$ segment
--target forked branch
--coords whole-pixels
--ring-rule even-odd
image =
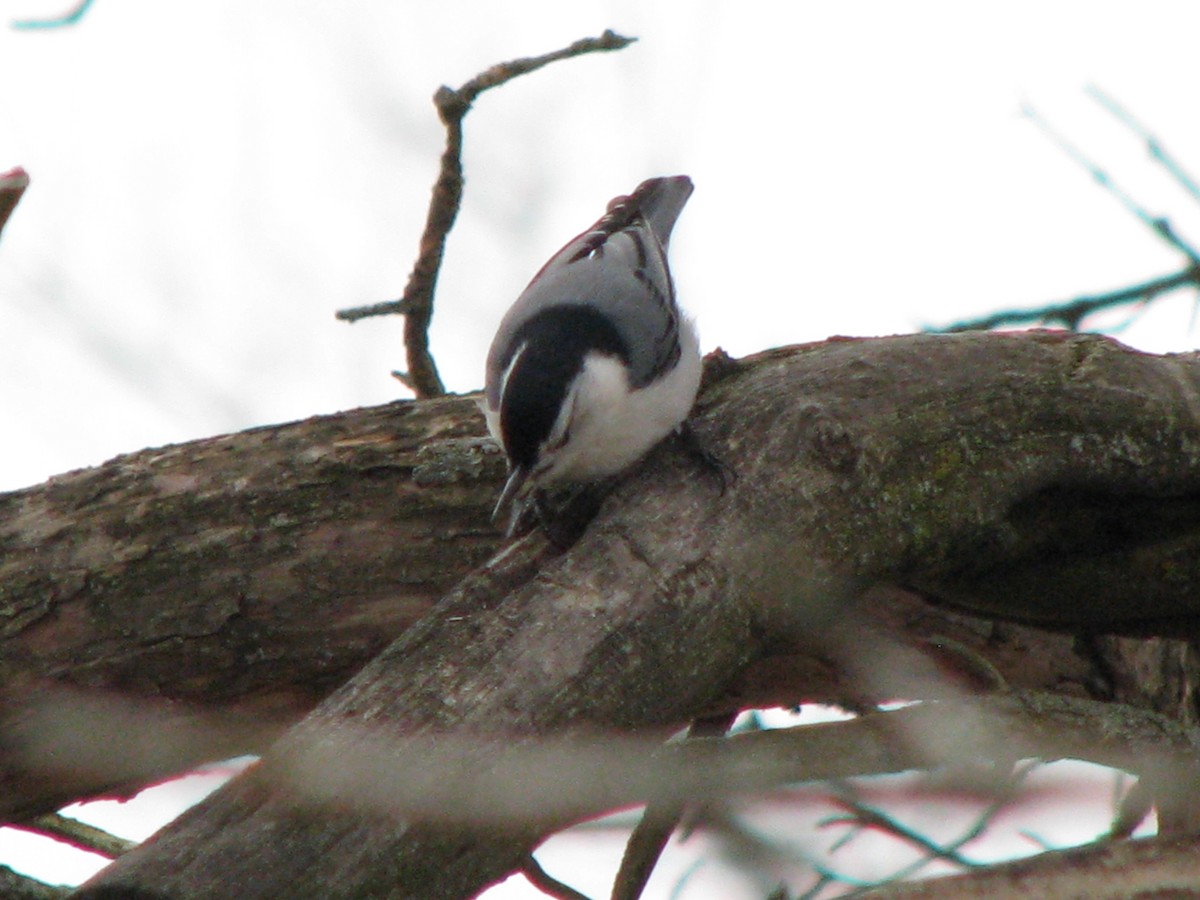
[[[578,40],[565,48],[536,57],[522,58],[492,66],[456,89],[442,86],[433,97],[439,116],[446,128],[446,141],[415,263],[402,297],[398,300],[341,310],[336,314],[339,319],[350,322],[376,315],[401,314],[405,316],[404,336],[408,370],[403,373],[393,373],[421,399],[439,396],[445,393],[429,344],[428,330],[432,319],[435,289],[447,238],[459,211],[463,189],[462,150],[464,117],[481,93],[556,61],[591,53],[623,49],[635,40],[606,30],[601,36]]]

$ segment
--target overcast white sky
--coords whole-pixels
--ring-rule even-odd
[[[1200,13],[1195,3],[876,3],[526,2],[351,0],[208,0],[202,3],[99,0],[78,27],[49,32],[0,31],[0,167],[24,165],[34,182],[0,242],[0,418],[20,436],[0,449],[0,488],[18,486],[128,450],[393,399],[403,393],[387,372],[402,365],[399,319],[339,324],[333,310],[397,296],[411,264],[443,136],[428,99],[439,83],[459,84],[493,61],[545,51],[610,27],[641,39],[626,51],[560,63],[483,97],[466,122],[468,184],[460,225],[449,244],[432,345],[453,390],[479,387],[483,355],[498,317],[549,253],[599,214],[608,199],[649,175],[686,171],[698,185],[672,246],[682,298],[699,321],[705,345],[739,353],[836,334],[884,334],[1009,306],[1041,303],[1169,272],[1179,261],[1018,114],[1021,99],[1031,100],[1158,211],[1196,234],[1200,212],[1148,161],[1141,146],[1081,92],[1095,81],[1152,126],[1182,160],[1200,162],[1193,38]],[[1155,349],[1191,346],[1189,298],[1179,297],[1152,335],[1129,337]],[[47,0],[11,0],[0,8],[13,17],[47,13]]]
[[[432,346],[451,389],[477,389],[487,343],[504,309],[553,249],[597,217],[609,198],[651,175],[687,172],[698,186],[672,242],[680,296],[700,324],[704,344],[737,354],[839,334],[888,334],[1013,306],[1038,305],[1175,271],[1182,263],[1019,115],[1022,100],[1031,102],[1158,214],[1200,241],[1200,211],[1148,160],[1143,146],[1082,92],[1095,82],[1146,122],[1184,163],[1200,172],[1200,140],[1195,53],[1200,7],[1193,2],[704,2],[693,0],[492,3],[485,0],[203,0],[97,0],[82,23],[51,32],[0,31],[0,170],[22,164],[34,181],[0,240],[0,487],[15,488],[125,451],[395,399],[404,392],[387,372],[403,366],[399,318],[345,325],[333,319],[335,309],[396,297],[411,265],[444,135],[428,99],[440,83],[459,84],[493,62],[551,50],[609,27],[641,39],[625,51],[562,62],[482,97],[466,122],[467,195],[441,281]],[[1150,350],[1191,349],[1193,297],[1179,294],[1122,334],[1124,339]],[[0,4],[3,19],[52,15],[68,1],[12,0]]]

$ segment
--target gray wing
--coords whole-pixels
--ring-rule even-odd
[[[593,227],[571,241],[546,263],[504,317],[492,345],[487,364],[488,407],[497,410],[503,373],[517,348],[513,341],[523,325],[543,310],[558,305],[592,305],[602,310],[612,321],[626,346],[632,381],[636,387],[650,383],[679,360],[679,314],[665,253],[673,227],[693,188],[686,175],[644,181],[631,195],[613,200],[606,213]]]

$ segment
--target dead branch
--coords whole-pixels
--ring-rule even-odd
[[[1197,838],[1193,835],[1096,843],[1066,850],[1048,852],[1034,857],[996,865],[967,874],[879,888],[862,895],[877,900],[899,900],[903,898],[922,898],[926,900],[970,900],[977,897],[992,900],[1016,900],[1033,896],[1047,900],[1068,900],[1085,897],[1091,900],[1128,900],[1140,898],[1195,896],[1200,890],[1200,856]]]
[[[505,464],[483,431],[473,399],[447,398],[423,403],[402,403],[121,456],[105,465],[56,477],[44,485],[0,495],[0,654],[5,663],[0,705],[0,774],[6,786],[0,813],[7,820],[54,810],[77,798],[115,791],[121,794],[204,762],[261,750],[415,621],[465,573],[492,555],[500,541],[487,518]],[[31,761],[22,746],[33,711],[54,709],[58,725],[42,733]],[[86,755],[67,749],[71,734],[84,736]]]
[[[1104,310],[1135,303],[1147,303],[1164,294],[1185,288],[1200,289],[1200,267],[1192,266],[1179,272],[1142,282],[1120,289],[1104,293],[1084,295],[1064,301],[1057,301],[1040,307],[1003,310],[980,317],[966,320],[941,328],[930,330],[936,333],[952,333],[1013,327],[1025,324],[1058,324],[1073,331],[1079,330],[1085,317]]]
[[[29,177],[23,168],[18,167],[0,174],[0,234],[2,232],[16,206],[29,184]]]
[[[52,29],[76,24],[80,21],[91,5],[92,0],[79,0],[75,6],[60,16],[48,19],[22,19],[11,21],[11,27],[20,30],[31,30]]]
[[[611,891],[611,900],[639,900],[670,837],[682,819],[686,809],[686,801],[695,797],[695,792],[671,791],[668,800],[649,803],[629,838]],[[721,736],[732,726],[736,718],[736,711],[717,716],[697,719],[688,728],[688,738],[692,739]]]
[[[111,858],[114,858],[136,847],[136,842],[127,840],[73,818],[57,814],[46,814],[22,824],[24,830],[44,835],[78,848]]]
[[[1115,180],[1107,171],[1068,140],[1044,119],[1032,105],[1025,103],[1022,108],[1022,113],[1057,146],[1075,162],[1087,171],[1095,182],[1114,197],[1123,207],[1172,249],[1182,254],[1191,266],[1200,266],[1200,254],[1177,234],[1166,219],[1153,214],[1117,184]]]
[[[1200,203],[1200,186],[1175,157],[1169,153],[1163,143],[1127,110],[1105,91],[1095,85],[1086,85],[1085,92],[1142,140],[1151,159],[1160,164],[1177,184],[1196,201]]]
[[[528,880],[544,894],[557,900],[590,900],[587,896],[552,877],[543,869],[534,856],[528,855],[520,871]]]
[[[1078,330],[1084,317],[1096,312],[1132,303],[1147,303],[1164,294],[1185,288],[1200,288],[1200,254],[1177,234],[1166,218],[1154,215],[1118,185],[1109,173],[1061,134],[1031,104],[1023,104],[1022,113],[1064,153],[1086,171],[1098,185],[1115,197],[1122,206],[1170,247],[1184,256],[1185,266],[1181,271],[1115,290],[1052,303],[1035,308],[1007,310],[929,330],[936,333],[950,333],[1034,324],[1059,324],[1071,330]],[[1094,85],[1086,88],[1088,94],[1145,142],[1152,159],[1161,164],[1181,188],[1195,199],[1200,199],[1200,189],[1178,162],[1166,151],[1161,142],[1114,100]]]
[[[434,103],[447,132],[446,146],[442,156],[439,174],[434,186],[425,228],[420,240],[418,255],[401,300],[338,311],[337,318],[351,322],[370,316],[399,313],[405,316],[405,343],[408,369],[406,373],[394,373],[422,399],[443,395],[445,391],[429,348],[428,331],[432,316],[434,295],[447,237],[458,214],[463,189],[462,152],[462,121],[479,94],[554,62],[590,53],[623,49],[635,40],[606,30],[600,37],[579,40],[565,48],[539,56],[514,60],[493,66],[456,89],[443,86],[434,95]]]

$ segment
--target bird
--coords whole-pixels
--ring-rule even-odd
[[[690,177],[679,175],[646,179],[629,194],[613,198],[601,219],[558,251],[540,269],[501,320],[487,356],[485,398],[481,401],[488,430],[507,456],[509,475],[492,514],[495,522],[511,509],[507,534],[511,536],[530,495],[547,489],[593,483],[627,470],[687,420],[700,386],[702,364],[696,327],[678,306],[666,257],[671,233],[694,188]]]

